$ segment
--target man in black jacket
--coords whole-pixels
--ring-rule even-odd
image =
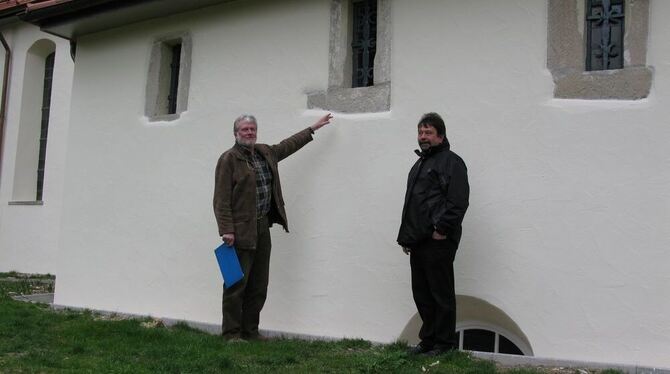
[[[410,255],[413,298],[423,322],[419,335],[421,342],[412,349],[412,353],[435,355],[458,348],[455,329],[456,319],[456,308],[453,263],[462,233],[461,223],[468,207],[469,189],[466,166],[463,160],[450,149],[443,120],[436,112],[423,115],[418,124],[418,141],[421,151],[415,151],[419,157],[409,173],[401,224],[397,240],[405,253]]]

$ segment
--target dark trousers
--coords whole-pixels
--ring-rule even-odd
[[[455,296],[453,263],[456,251],[449,242],[430,239],[411,249],[410,258],[413,297],[423,324],[419,333],[421,344],[427,347],[452,348],[458,347],[455,330],[456,320],[456,300]]]
[[[266,299],[269,277],[269,271],[271,248],[271,240],[267,216],[258,220],[257,237],[257,245],[255,250],[237,249],[237,253],[244,275],[243,279],[228,289],[224,288],[222,306],[223,317],[222,326],[222,336],[227,339],[236,338],[254,338],[259,336],[258,329],[260,314]]]

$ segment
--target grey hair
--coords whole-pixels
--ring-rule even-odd
[[[258,126],[256,118],[252,115],[248,114],[243,114],[241,115],[235,119],[234,124],[234,135],[237,132],[239,123],[243,121],[251,122]]]

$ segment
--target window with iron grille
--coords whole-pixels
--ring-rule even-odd
[[[325,89],[307,93],[307,107],[311,109],[317,108],[346,113],[362,113],[385,112],[390,110],[391,104],[391,8],[392,0],[330,0],[330,29],[328,69],[328,81]]]
[[[51,53],[46,57],[45,64],[41,114],[41,126],[39,144],[39,151],[38,162],[37,179],[36,200],[41,201],[43,197],[44,175],[45,169],[46,153],[48,129],[49,121],[52,86],[53,71],[54,65],[55,53]]]
[[[586,71],[621,69],[624,67],[623,55],[624,47],[624,13],[625,5],[623,0],[587,0],[587,7],[586,19],[587,29],[587,38]]]
[[[593,100],[639,100],[649,96],[653,80],[653,68],[647,64],[648,39],[650,23],[650,0],[548,0],[547,45],[547,66],[551,72],[554,83],[554,98]]]
[[[374,60],[376,52],[377,28],[377,0],[362,0],[352,2],[353,19],[352,42],[351,44],[353,68],[352,87],[365,87],[374,85]]]

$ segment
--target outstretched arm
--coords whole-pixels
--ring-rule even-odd
[[[278,144],[271,146],[277,158],[277,161],[280,161],[294,153],[312,140],[312,135],[314,131],[330,123],[330,121],[333,117],[332,114],[328,113],[315,122],[313,125],[284,140]]]

